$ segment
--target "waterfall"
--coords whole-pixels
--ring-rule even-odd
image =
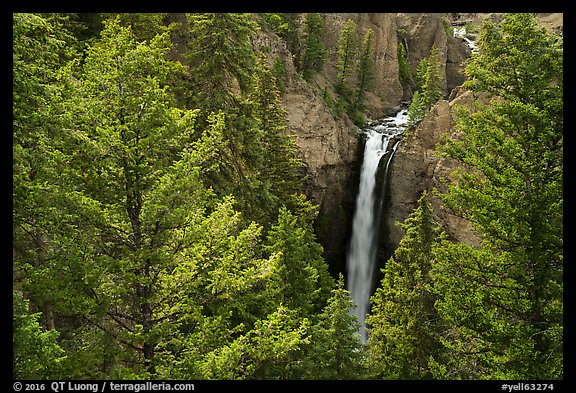
[[[365,324],[365,316],[369,312],[376,258],[377,244],[377,236],[382,205],[382,198],[375,198],[376,174],[382,157],[388,153],[388,145],[392,138],[403,132],[407,119],[407,110],[403,109],[394,117],[384,118],[378,125],[365,129],[366,139],[360,181],[352,227],[352,234],[347,259],[348,287],[356,306],[352,311],[360,323],[360,337],[363,343],[367,343],[367,334]],[[399,141],[397,141],[388,157],[385,170],[385,179],[386,179],[390,163],[398,145]],[[382,185],[384,191],[386,183]]]
[[[384,202],[386,198],[386,194],[387,182],[390,164],[401,140],[397,140],[391,151],[385,167],[382,189],[381,193],[379,197],[379,207],[377,213],[375,227],[379,229],[381,215]]]
[[[466,36],[467,34],[466,27],[464,26],[460,26],[462,27],[454,27],[453,34],[454,37],[462,39],[470,49],[472,53],[477,53],[477,47],[475,41],[472,40]]]

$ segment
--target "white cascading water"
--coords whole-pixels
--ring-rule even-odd
[[[358,193],[357,197],[350,244],[347,260],[348,280],[348,287],[356,306],[351,313],[357,317],[360,324],[360,337],[363,343],[367,343],[367,334],[365,324],[365,317],[369,310],[375,264],[377,245],[376,235],[378,231],[380,210],[380,205],[375,199],[376,173],[381,159],[388,151],[388,144],[393,137],[403,132],[407,121],[407,110],[402,110],[394,117],[384,118],[380,124],[365,129],[366,139]],[[386,177],[390,161],[398,145],[397,141],[388,159],[385,172]]]
[[[467,33],[465,25],[460,27],[454,27],[453,32],[454,37],[462,39],[470,49],[472,53],[477,53],[477,47],[475,42],[466,36]]]

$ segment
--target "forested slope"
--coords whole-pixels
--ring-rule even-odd
[[[357,321],[349,312],[353,305],[341,274],[329,262],[316,236],[330,234],[329,223],[317,221],[319,207],[306,192],[310,186],[300,142],[288,129],[289,119],[283,103],[313,94],[323,104],[314,107],[335,121],[363,126],[374,99],[374,78],[390,78],[390,70],[375,70],[374,30],[355,32],[353,22],[342,23],[337,53],[327,54],[321,31],[326,18],[315,14],[13,14],[13,378],[22,379],[555,379],[563,377],[563,293],[562,38],[541,29],[530,14],[510,15],[501,23],[485,23],[479,39],[479,51],[466,65],[466,89],[491,96],[490,104],[473,112],[460,110],[458,120],[459,137],[447,140],[438,152],[460,161],[463,168],[441,198],[448,207],[472,222],[483,237],[482,247],[473,248],[447,239],[430,210],[426,194],[402,228],[405,234],[398,250],[386,265],[380,290],[374,295],[368,345],[359,342]],[[278,37],[293,57],[293,81],[301,94],[286,95],[287,72],[281,60],[257,41],[258,31]],[[327,86],[324,63],[336,57],[339,83]],[[386,41],[399,62],[397,43]],[[356,38],[353,54],[345,49]],[[418,90],[410,76],[404,82]],[[400,62],[395,70],[408,73]]]

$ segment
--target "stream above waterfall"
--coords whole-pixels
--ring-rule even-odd
[[[407,109],[403,109],[394,116],[384,118],[375,122],[369,122],[367,128],[363,130],[366,136],[363,159],[352,227],[352,231],[347,258],[348,289],[357,307],[350,312],[357,317],[360,324],[359,334],[363,343],[367,343],[367,333],[365,325],[365,319],[370,307],[370,297],[372,293],[374,272],[376,265],[377,237],[389,165],[401,140],[399,137],[403,132],[407,124]],[[376,189],[376,176],[380,165],[385,165],[384,179],[381,190]],[[382,160],[386,155],[387,159]]]

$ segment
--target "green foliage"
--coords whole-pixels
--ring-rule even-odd
[[[141,41],[153,39],[157,34],[161,34],[166,31],[166,27],[164,23],[168,16],[168,13],[120,13],[116,14],[102,14],[103,18],[110,19],[119,18],[120,24],[123,26],[130,26],[137,40]]]
[[[421,91],[425,82],[426,78],[426,74],[429,67],[429,58],[427,57],[423,57],[418,63],[416,69],[415,81],[416,83],[416,88]]]
[[[442,82],[442,78],[440,66],[439,50],[434,44],[430,50],[430,54],[426,62],[426,71],[422,77],[422,99],[426,108],[429,109],[442,97],[442,92],[441,88]]]
[[[433,218],[432,209],[425,190],[418,202],[418,206],[410,215],[401,226],[405,233],[393,256],[387,262],[382,272],[384,276],[380,287],[372,297],[373,309],[366,322],[369,327],[368,345],[370,371],[375,378],[398,379],[427,379],[433,377],[429,359],[442,357],[441,333],[443,329],[435,308],[435,295],[430,288],[433,284],[430,274],[432,263],[432,248],[442,237],[439,226]]]
[[[297,158],[298,147],[290,135],[286,135],[286,112],[283,108],[280,98],[280,92],[276,85],[277,80],[266,64],[265,57],[260,56],[253,78],[253,83],[250,93],[249,98],[254,105],[252,114],[258,127],[262,134],[260,142],[260,175],[271,182],[272,191],[276,196],[287,195],[301,189],[301,182],[299,170],[304,164],[301,160]],[[278,206],[273,210],[278,210]]]
[[[510,14],[498,25],[488,22],[484,23],[478,42],[478,49],[482,51],[481,55],[472,57],[466,69],[466,73],[469,79],[464,86],[475,91],[482,91],[505,98],[533,104],[539,107],[538,103],[550,102],[554,104],[554,110],[558,111],[561,107],[563,73],[562,68],[563,63],[562,38],[554,34],[547,34],[544,28],[539,26],[533,15],[527,14]]]
[[[190,39],[186,56],[190,69],[188,76],[190,100],[189,107],[201,109],[206,114],[238,107],[237,100],[238,91],[245,92],[249,85],[251,73],[255,66],[256,58],[252,49],[250,38],[255,31],[256,25],[247,14],[239,13],[207,13],[203,14],[186,14],[190,28]]]
[[[366,33],[363,40],[358,64],[357,75],[357,83],[354,100],[352,108],[353,111],[364,111],[364,104],[365,94],[371,83],[374,75],[375,54],[373,46],[374,31],[370,28]]]
[[[286,124],[276,80],[262,58],[247,71],[248,57],[206,71],[193,55],[190,66],[223,90],[198,92],[205,110],[222,106],[224,110],[210,113],[186,108],[171,89],[188,76],[185,66],[171,59],[170,29],[158,26],[160,15],[105,18],[100,36],[92,38],[82,59],[65,48],[73,39],[61,25],[33,14],[14,14],[14,272],[28,298],[44,312],[29,316],[15,299],[14,336],[15,368],[18,378],[127,379],[176,378],[280,378],[301,363],[300,347],[309,344],[310,320],[325,307],[334,284],[313,233],[316,210],[301,194],[301,164],[294,141],[285,132]],[[229,16],[195,16],[194,44],[210,42],[212,27],[227,25],[233,42],[216,61],[222,62],[249,41],[246,15]],[[136,20],[144,22],[141,36],[131,29]],[[51,331],[41,332],[38,316]],[[55,325],[62,333],[57,344]]]
[[[267,319],[257,322],[254,329],[243,335],[226,346],[220,347],[209,353],[202,363],[198,365],[202,379],[245,379],[252,378],[266,372],[266,366],[281,361],[290,354],[298,350],[306,341],[305,335],[307,331],[307,320],[303,320],[301,324],[293,327],[293,317],[287,308],[280,307],[277,312],[270,314]]]
[[[340,34],[337,53],[338,55],[337,67],[338,71],[338,83],[343,86],[347,84],[347,79],[351,73],[352,69],[352,65],[357,49],[357,44],[356,40],[357,34],[357,27],[354,21],[348,18]]]
[[[441,88],[442,78],[440,71],[440,65],[438,48],[433,44],[429,56],[421,59],[417,67],[416,81],[417,87],[421,90],[416,90],[413,95],[412,100],[408,109],[408,127],[413,128],[419,123],[434,105],[442,96]]]
[[[342,115],[345,110],[344,106],[345,103],[341,96],[337,96],[337,99],[334,98],[326,85],[322,93],[322,97],[328,108],[331,114],[335,119],[339,119]]]
[[[13,295],[13,323],[12,327],[13,333],[13,379],[59,379],[62,375],[63,362],[66,360],[63,349],[57,343],[59,332],[55,330],[43,331],[42,330],[38,321],[40,313],[30,314],[28,307],[29,302],[19,294],[14,292]]]
[[[271,227],[268,237],[267,253],[278,255],[278,273],[271,289],[279,299],[281,303],[286,305],[295,310],[301,310],[303,315],[314,314],[320,311],[325,304],[333,285],[333,280],[328,273],[326,265],[322,257],[323,248],[315,240],[311,223],[299,221],[298,217],[283,207],[279,212],[277,224]]]
[[[276,82],[277,87],[281,96],[285,94],[286,90],[285,82],[286,78],[286,70],[283,62],[280,56],[274,58],[274,63],[271,70]]]
[[[408,109],[408,122],[407,120],[408,128],[410,129],[414,128],[424,117],[428,111],[423,100],[422,95],[419,91],[415,91],[412,97],[412,99]],[[408,134],[405,134],[406,139]]]
[[[302,66],[301,70],[303,78],[309,82],[315,73],[321,70],[327,57],[327,51],[322,41],[321,33],[323,26],[323,21],[320,15],[315,13],[308,14],[304,23],[304,32],[305,36],[303,45]]]
[[[407,59],[407,55],[405,45],[403,41],[398,43],[398,50],[397,54],[399,67],[399,78],[402,85],[407,85],[412,82],[412,78],[410,70],[408,64]]]
[[[561,339],[562,329],[561,319],[543,329],[532,321],[533,304],[530,285],[525,285],[526,274],[522,262],[514,254],[487,247],[478,250],[466,245],[443,242],[435,252],[436,263],[431,274],[434,279],[434,291],[437,296],[436,307],[441,318],[445,320],[449,328],[442,339],[443,344],[450,355],[444,362],[445,375],[441,378],[486,379],[544,378],[558,378],[557,369],[561,367],[561,359],[551,351],[546,354],[547,361],[543,363],[538,358],[543,355],[535,349],[540,335],[547,341],[558,343]],[[556,299],[548,310],[553,312],[550,316],[559,314],[561,306]],[[555,286],[556,296],[561,289]],[[561,350],[552,346],[553,351]]]
[[[339,40],[338,61],[337,67],[339,72],[338,75],[339,80],[336,86],[337,99],[334,105],[326,101],[338,117],[343,110],[357,126],[364,127],[366,123],[366,118],[364,114],[364,104],[365,94],[373,78],[374,69],[374,50],[372,46],[373,32],[370,28],[366,33],[360,49],[356,41],[358,33],[356,25],[352,20],[348,20],[346,23]],[[349,82],[349,74],[353,74],[357,77],[354,83]],[[356,70],[351,69],[354,61],[357,65]]]
[[[250,42],[257,25],[245,14],[189,14],[176,38],[167,14],[14,14],[13,19],[13,248],[14,280],[26,298],[13,293],[14,379],[241,379],[468,378],[549,379],[562,377],[563,169],[562,40],[538,28],[530,14],[508,15],[500,25],[485,24],[479,42],[480,51],[468,61],[466,87],[493,99],[488,106],[458,111],[459,140],[446,141],[442,151],[468,168],[456,172],[443,201],[475,224],[484,241],[478,249],[444,240],[425,197],[403,227],[407,234],[385,268],[382,287],[374,294],[368,351],[360,344],[349,293],[330,276],[314,231],[318,209],[301,194],[303,178],[297,146],[286,130],[286,116],[279,98],[286,72],[280,59],[257,58]],[[343,43],[353,39],[352,22],[342,35],[339,69],[347,88],[338,89],[333,108],[362,123],[363,100],[374,70],[373,31],[367,31],[357,57]],[[327,56],[321,40],[322,20],[318,13],[307,16],[302,52],[296,37],[298,14],[263,14],[260,23],[287,40],[309,81]],[[415,93],[410,121],[416,121],[437,100],[440,82],[435,48],[420,67],[421,91]],[[172,42],[184,38],[189,48],[181,63]]]
[[[326,306],[320,315],[318,323],[311,328],[311,343],[308,347],[303,377],[307,379],[361,379],[365,377],[363,348],[358,332],[359,324],[355,316],[350,314],[350,310],[355,307],[349,293],[344,287],[344,281],[341,273],[336,288],[332,290]]]
[[[263,27],[269,29],[275,33],[285,41],[290,52],[294,54],[298,54],[300,45],[298,37],[298,20],[299,14],[295,13],[262,13],[260,14]]]
[[[190,63],[189,78],[199,80],[193,83],[189,91],[193,93],[189,104],[201,109],[198,121],[199,126],[205,125],[205,116],[216,108],[226,117],[226,126],[223,130],[224,142],[220,148],[220,166],[209,174],[207,185],[213,188],[219,196],[235,195],[239,211],[244,212],[246,221],[255,220],[263,224],[270,224],[281,205],[286,203],[285,196],[299,189],[301,161],[296,158],[297,146],[285,133],[286,121],[280,98],[278,85],[283,86],[285,72],[280,58],[275,62],[273,72],[269,68],[263,55],[257,60],[252,48],[250,39],[255,30],[255,25],[247,14],[188,14],[188,19],[191,26],[188,59]],[[203,86],[197,90],[196,85]]]
[[[453,37],[454,35],[454,30],[449,20],[445,18],[442,18],[442,23],[447,36],[449,37]]]
[[[434,237],[435,229],[424,224],[429,216],[421,204],[404,226],[406,233],[394,255],[386,264],[382,286],[373,297],[373,312],[366,321],[372,326],[369,338],[369,363],[375,376],[383,378],[509,379],[562,379],[563,337],[562,309],[563,243],[562,149],[563,145],[562,94],[562,58],[561,39],[545,33],[529,14],[510,14],[498,25],[486,23],[479,38],[479,53],[472,56],[466,68],[468,79],[464,86],[490,99],[486,106],[476,102],[473,109],[457,108],[458,138],[445,140],[439,149],[443,154],[460,162],[461,166],[452,175],[456,180],[448,185],[448,193],[439,195],[455,212],[471,220],[483,241],[477,248]],[[433,104],[439,80],[434,72],[434,51],[419,67],[422,92],[415,95],[410,110],[410,121]],[[421,233],[414,228],[425,228]]]
[[[265,55],[261,54],[258,60],[245,96],[242,97],[241,109],[239,113],[229,114],[225,138],[233,138],[228,149],[222,148],[223,158],[219,173],[215,175],[211,184],[219,194],[231,194],[237,197],[238,207],[245,215],[248,221],[255,220],[263,224],[271,224],[279,208],[284,205],[291,207],[288,196],[297,192],[302,188],[301,169],[304,163],[297,157],[298,147],[292,138],[286,131],[286,115],[280,100],[280,92],[276,83],[276,79],[267,64]],[[233,135],[229,130],[234,130]]]
[[[440,304],[444,316],[460,331],[450,338],[448,346],[459,349],[457,361],[448,371],[462,370],[470,378],[561,378],[562,368],[563,184],[562,48],[560,39],[545,32],[529,14],[510,14],[498,25],[485,23],[479,41],[479,53],[473,56],[466,68],[469,79],[464,85],[476,92],[483,92],[493,99],[487,106],[477,105],[475,113],[464,109],[458,111],[457,127],[462,131],[458,140],[447,140],[442,152],[458,160],[469,170],[459,170],[453,174],[457,180],[443,198],[452,208],[472,221],[485,240],[481,251],[448,245],[441,249],[438,277],[458,273],[458,280],[445,283]]]

